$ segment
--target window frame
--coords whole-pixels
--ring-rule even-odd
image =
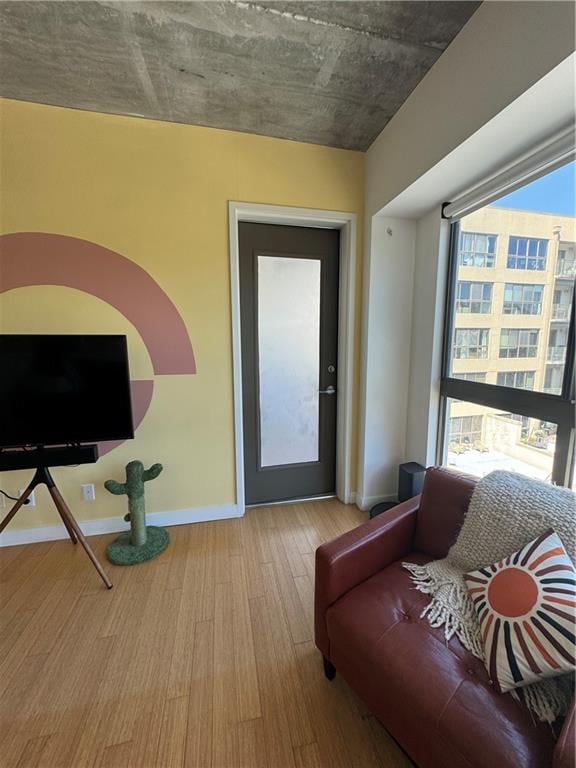
[[[455,373],[452,375],[456,378],[461,380],[476,381],[479,383],[486,383],[487,375],[487,371],[479,371],[477,372],[469,372]]]
[[[437,448],[437,463],[444,464],[449,435],[448,414],[449,400],[454,399],[492,408],[501,411],[557,424],[556,443],[551,479],[553,483],[566,486],[570,484],[573,465],[575,461],[575,444],[574,407],[575,403],[574,360],[576,287],[573,295],[568,334],[568,341],[561,395],[554,395],[541,392],[455,378],[449,375],[455,328],[456,308],[456,289],[459,263],[458,254],[460,238],[460,220],[452,220],[450,225],[448,273],[444,312],[444,337],[440,389],[440,418]]]
[[[544,299],[544,292],[545,286],[541,283],[529,283],[505,282],[504,289],[502,309],[502,314],[513,316],[541,316]],[[534,300],[534,294],[536,289],[540,289],[540,295],[539,299]],[[526,307],[536,307],[538,311],[526,311]],[[512,293],[512,299],[507,299],[507,292]],[[515,305],[520,305],[520,311],[515,312]],[[519,293],[519,299],[514,297]]]
[[[482,264],[467,264],[460,262],[460,266],[467,267],[485,269],[494,269],[496,264],[496,260],[498,245],[498,235],[489,233],[481,233],[469,231],[459,232],[459,238],[464,235],[468,235],[475,238],[479,235],[486,238],[493,237],[494,239],[494,252],[487,251],[483,252],[477,251],[466,251],[466,253],[473,253],[475,257],[478,256],[482,256],[484,263]],[[493,263],[487,264],[486,262],[489,257]]]
[[[535,383],[536,371],[534,370],[513,370],[509,371],[497,371],[497,379],[496,383],[500,386],[511,387],[515,389],[527,389],[533,392]],[[499,384],[497,380],[501,378],[511,378],[515,383],[511,385],[507,384]],[[518,385],[517,380],[521,375],[524,380],[524,385],[520,386]],[[531,376],[531,386],[529,387],[525,386],[527,376]]]
[[[500,330],[498,352],[499,350],[499,359],[529,360],[537,357],[541,338],[540,332],[540,328],[529,328],[503,327]],[[515,346],[503,346],[502,341],[505,333],[509,335],[515,333],[517,336],[517,341]],[[502,354],[502,350],[515,350],[519,353],[521,349],[535,349],[533,354],[517,354],[513,355],[509,354]],[[532,344],[528,342],[522,343],[522,334],[536,334],[536,343]]]
[[[455,329],[455,332],[461,331],[462,332],[466,331],[469,335],[472,331],[478,334],[477,343],[471,344],[469,338],[466,349],[470,349],[473,347],[478,350],[483,350],[486,354],[478,355],[473,357],[469,355],[465,356],[458,355],[457,359],[466,360],[483,360],[488,358],[489,345],[490,341],[490,328],[474,327],[465,327]],[[485,334],[485,343],[482,343],[482,335]],[[463,350],[464,346],[461,343],[458,348]],[[454,342],[454,349],[456,349],[456,345]]]
[[[490,314],[492,310],[493,292],[494,283],[491,281],[485,281],[458,279],[456,289],[456,312],[463,315]],[[464,298],[461,294],[464,286],[468,286],[468,298]],[[479,311],[474,311],[473,305],[479,305]],[[472,295],[476,292],[481,293],[480,298]],[[489,294],[489,298],[484,297],[485,292]],[[478,292],[473,289],[480,289]],[[467,305],[467,309],[462,308]]]
[[[471,429],[467,432],[464,432],[461,427],[458,433],[460,437],[467,434],[474,435],[478,433],[479,437],[476,439],[481,439],[482,433],[482,416],[478,416],[473,414],[471,415],[465,415],[450,417],[449,421],[458,420],[460,421],[460,426],[468,420],[469,420],[471,426],[478,423],[479,419],[480,429]],[[450,422],[448,425],[448,445],[452,442],[456,442],[461,445],[468,444],[474,444],[474,439],[468,443],[461,439],[456,441],[452,440],[452,431]]]
[[[546,271],[546,267],[549,254],[549,248],[550,240],[543,238],[537,238],[525,236],[514,235],[510,235],[508,239],[508,248],[506,256],[506,268],[534,272],[539,272]],[[510,253],[510,249],[512,240],[521,241],[526,241],[526,250],[525,254],[518,253],[518,246],[515,253]],[[537,242],[537,255],[529,255],[529,246],[530,242]],[[533,259],[537,263],[541,263],[541,266],[529,266],[529,259]],[[518,259],[525,259],[525,266],[517,266]],[[541,256],[540,251],[542,243],[545,243],[545,253]],[[516,262],[511,266],[510,259]]]

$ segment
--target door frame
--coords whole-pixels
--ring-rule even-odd
[[[239,235],[239,222],[336,229],[340,231],[338,362],[337,391],[336,495],[344,503],[353,503],[354,499],[351,489],[353,391],[355,331],[356,264],[357,219],[356,213],[229,201],[229,241],[234,405],[236,504],[241,515],[245,512],[244,453],[243,415],[242,356],[240,322]]]

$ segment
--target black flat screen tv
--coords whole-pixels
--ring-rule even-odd
[[[129,370],[126,337],[121,335],[36,335],[0,334],[0,447],[49,446],[129,439],[134,437],[132,417]]]

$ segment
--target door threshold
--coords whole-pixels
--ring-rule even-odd
[[[261,507],[284,505],[325,500],[337,498],[336,493],[331,493],[331,494],[307,497],[289,499],[278,501],[257,503],[257,504],[246,505],[246,509],[251,509]]]

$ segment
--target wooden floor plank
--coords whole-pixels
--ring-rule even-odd
[[[261,713],[254,644],[250,615],[246,570],[243,556],[233,555],[230,559],[232,619],[232,628],[234,652],[234,667],[236,679],[237,711],[238,721],[245,721],[260,718]]]
[[[274,568],[272,564],[264,564],[262,568],[266,585],[266,600],[265,600],[267,627],[272,643],[274,655],[274,666],[268,677],[275,683],[279,682],[278,696],[280,701],[279,708],[288,724],[292,746],[296,747],[310,743],[315,739],[306,708],[297,663],[295,648],[292,643]]]
[[[333,687],[328,684],[319,669],[315,652],[311,642],[297,644],[296,649],[298,664],[304,699],[310,720],[322,758],[323,762],[333,768],[348,768],[351,764],[348,756],[347,741],[348,734],[341,730],[337,716],[340,703],[334,693]]]
[[[294,750],[296,762],[296,768],[323,768],[323,765],[318,744],[315,742],[299,747]]]
[[[188,709],[188,696],[182,696],[167,701],[163,710],[163,715],[157,755],[153,763],[164,768],[178,768],[183,765],[186,748]]]
[[[331,684],[323,676],[320,655],[313,645],[313,596],[315,547],[366,520],[366,513],[330,500],[249,509],[244,518],[170,528],[171,546],[155,560],[130,569],[105,564],[115,586],[105,591],[83,552],[67,540],[0,549],[0,762],[3,768],[409,768],[410,763],[390,737],[339,677]],[[91,545],[102,559],[114,535],[91,537]]]
[[[94,764],[93,768],[128,768],[131,764],[131,756],[133,745],[131,741],[121,743],[109,746],[102,749],[101,753]]]
[[[209,768],[212,764],[212,735],[214,684],[214,621],[205,621],[196,623],[194,635],[192,674],[188,704],[186,744],[184,765],[188,768]]]
[[[65,624],[72,613],[79,597],[78,592],[70,580],[58,578],[49,582],[50,587],[44,599],[33,616],[4,657],[0,665],[0,697],[5,689],[19,672],[24,658],[35,653],[39,654],[54,647],[60,629],[65,630]]]
[[[272,637],[272,630],[265,598],[260,597],[250,600],[250,607],[254,634],[257,640],[255,645],[264,729],[267,762],[269,766],[281,766],[285,768],[294,768],[294,761],[289,724],[283,706],[283,682],[277,672],[278,668],[276,654]]]
[[[312,579],[306,574],[304,575],[295,577],[294,580],[297,592],[298,593],[302,608],[307,620],[310,632],[310,636],[312,637],[314,633],[314,584]]]
[[[238,753],[237,733],[236,726],[239,722],[238,695],[236,673],[234,665],[233,613],[232,590],[231,582],[216,584],[215,595],[213,682],[212,758],[213,764],[225,766],[232,764]]]
[[[279,587],[283,605],[288,621],[290,634],[294,643],[304,642],[310,640],[312,636],[306,614],[302,606],[296,585],[282,541],[279,537],[275,537],[272,544],[272,552],[275,577]]]
[[[48,736],[34,738],[28,741],[17,764],[17,768],[35,768],[39,766],[42,754],[49,738]]]
[[[238,768],[267,768],[268,764],[266,753],[263,719],[258,718],[238,723]]]

